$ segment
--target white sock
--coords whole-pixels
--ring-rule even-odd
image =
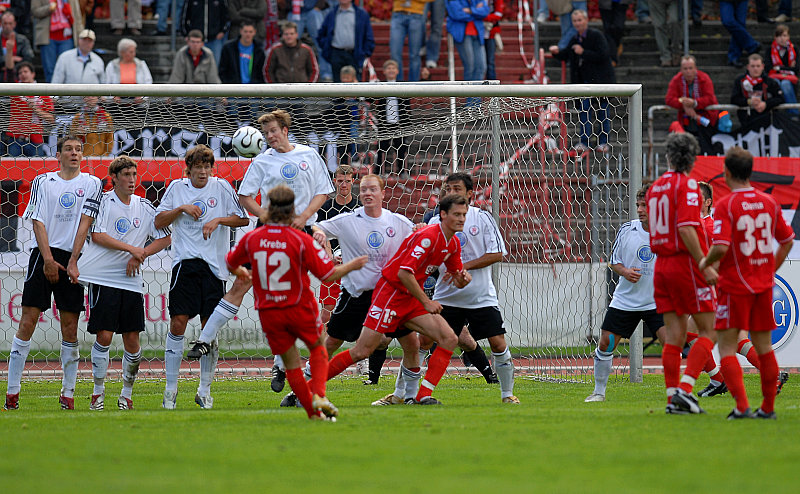
[[[501,392],[501,398],[513,396],[514,378],[514,369],[512,357],[508,346],[505,351],[500,353],[492,353],[494,359],[496,372],[500,382]]]
[[[211,351],[200,358],[200,380],[197,393],[201,396],[210,396],[210,387],[213,380],[219,355],[218,344],[216,340],[211,341]]]
[[[421,349],[419,351],[419,362],[422,374],[426,371],[427,367],[426,363],[426,359],[429,355],[429,350]]]
[[[121,392],[121,396],[130,399],[132,398],[132,389],[138,373],[141,359],[141,349],[135,353],[124,352],[123,365],[123,387]]]
[[[272,364],[285,372],[285,367],[281,356],[279,355],[275,355],[274,358],[274,364]]]
[[[421,379],[423,374],[422,369],[418,372],[414,372],[402,366],[400,372],[405,382],[405,388],[404,399],[415,398],[418,393]]]
[[[405,380],[403,376],[403,371],[406,369],[401,362],[401,364],[397,376],[395,386],[394,396],[405,399],[405,391],[406,387]]]
[[[235,317],[238,312],[239,307],[223,299],[222,298],[206,322],[198,339],[199,341],[210,344],[217,338],[217,333],[227,322]]]
[[[184,347],[184,335],[177,336],[168,331],[165,346],[165,362],[166,384],[166,391],[177,391],[179,371]]]
[[[67,398],[73,398],[76,383],[79,357],[78,341],[72,342],[62,341],[60,354],[63,372],[62,383],[62,395]]]
[[[595,386],[594,393],[604,395],[605,397],[608,380],[612,371],[613,357],[613,352],[605,352],[597,348],[595,352],[594,363],[594,372]]]
[[[12,341],[11,349],[8,361],[8,381],[7,394],[18,394],[21,389],[21,379],[27,357],[30,350],[30,340],[27,341],[14,337]]]
[[[311,370],[310,361],[306,361],[303,371],[305,379],[310,379],[311,377]]]
[[[109,346],[104,346],[95,341],[91,350],[91,358],[94,383],[93,395],[98,395],[103,394],[105,390],[104,381],[106,377],[109,364]]]

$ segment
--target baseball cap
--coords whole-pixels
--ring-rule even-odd
[[[85,29],[81,31],[79,35],[79,39],[88,38],[93,39],[91,40],[96,40],[96,36],[94,31],[90,29]]]

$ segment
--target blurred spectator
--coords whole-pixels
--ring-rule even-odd
[[[731,36],[728,53],[728,65],[734,66],[739,68],[745,65],[740,59],[745,52],[750,54],[761,52],[762,46],[749,33],[745,23],[748,10],[748,4],[747,0],[720,0],[720,19],[724,27],[730,32]]]
[[[290,9],[287,15],[288,20],[295,23],[298,35],[298,39],[302,39],[316,52],[320,73],[320,78],[322,82],[332,82],[334,76],[329,61],[325,60],[321,55],[321,51],[317,44],[317,40],[319,36],[319,32],[329,5],[328,0],[284,0]],[[302,38],[305,33],[309,34],[307,38]]]
[[[773,19],[778,23],[784,23],[792,21],[792,0],[780,0],[778,10],[779,14]]]
[[[404,165],[408,151],[408,147],[401,133],[401,124],[408,124],[410,109],[410,99],[391,96],[389,97],[376,99],[373,104],[374,115],[379,133],[383,136],[392,136],[379,141],[374,173],[381,175],[394,173],[405,174]],[[400,67],[396,61],[390,59],[383,63],[382,71],[386,82],[397,82]]]
[[[227,84],[260,84],[265,82],[263,69],[265,62],[265,51],[255,43],[255,39],[257,31],[253,22],[247,18],[240,23],[239,32],[239,38],[226,43],[223,47],[219,72],[222,83]]]
[[[255,28],[256,32],[254,39],[258,48],[263,49],[265,45],[266,32],[264,19],[267,14],[268,8],[269,0],[228,0],[228,14],[230,22],[229,33],[239,33],[241,38],[240,29],[245,21],[250,21]],[[259,65],[258,72],[262,71]],[[223,74],[222,69],[219,73]]]
[[[93,52],[96,36],[93,30],[85,29],[79,33],[78,47],[65,52],[58,57],[53,73],[52,83],[60,84],[105,84],[105,65],[100,56]]]
[[[2,154],[15,157],[23,156],[27,157],[44,156],[43,141],[44,143],[45,124],[53,125],[55,121],[53,113],[54,106],[52,100],[49,96],[11,96],[8,129],[2,133]],[[33,64],[23,61],[16,65],[17,78],[20,83],[36,83]]]
[[[757,19],[757,23],[775,24],[776,20],[768,16],[769,4],[768,0],[755,0]]]
[[[688,55],[681,58],[680,72],[673,77],[669,84],[665,100],[667,105],[678,110],[678,119],[670,127],[670,131],[686,131],[696,136],[703,152],[711,153],[711,149],[703,149],[710,140],[710,134],[717,125],[718,111],[714,110],[706,110],[707,106],[717,105],[718,101],[714,91],[713,82],[708,74],[697,69],[695,56]]]
[[[798,74],[797,53],[793,44],[790,40],[789,27],[783,24],[779,24],[776,28],[773,42],[770,46],[770,51],[768,55],[765,59],[765,67],[770,78],[777,80],[781,88],[786,103],[797,103],[795,88],[798,81]],[[792,114],[797,115],[798,110],[789,110]]]
[[[14,13],[17,24],[16,28],[16,32],[25,36],[30,40],[32,39],[33,31],[31,21],[31,0],[10,0],[8,9],[7,10]],[[0,13],[4,12],[0,9]]]
[[[650,9],[650,14],[654,28],[656,41],[660,54],[660,67],[679,66],[682,51],[681,44],[682,38],[678,15],[679,9],[679,0],[648,0],[648,4]]]
[[[610,54],[614,63],[617,64],[623,49],[622,40],[624,34],[626,14],[631,0],[599,0],[599,9],[603,25],[603,29],[608,41]]]
[[[423,14],[424,6],[427,0],[393,0],[393,10],[390,27],[390,57],[398,62],[399,71],[398,80],[418,81],[420,77],[420,70],[421,62],[420,53],[425,25]],[[408,53],[409,65],[408,76],[404,78],[402,62],[405,43],[408,38]]]
[[[118,43],[117,47],[118,57],[109,62],[105,69],[106,79],[106,83],[113,84],[152,84],[153,80],[150,71],[146,62],[136,57],[137,44],[134,40],[127,38],[123,38]]]
[[[212,52],[204,46],[204,37],[201,31],[194,29],[188,32],[187,45],[178,50],[174,58],[173,67],[168,82],[172,84],[217,84],[221,83],[218,73],[217,66]]]
[[[447,30],[452,36],[462,62],[464,72],[462,80],[469,81],[483,80],[486,70],[486,54],[483,46],[485,35],[483,20],[491,12],[487,0],[447,0]]]
[[[430,12],[430,31],[425,35],[427,31],[423,30],[423,39],[422,46],[425,51],[426,62],[425,65],[428,68],[436,68],[438,64],[442,39],[442,30],[446,11],[445,0],[434,0],[425,4],[423,15],[423,22],[427,19]]]
[[[265,49],[267,49],[280,40],[280,27],[279,23],[280,15],[280,6],[278,0],[266,0],[267,9],[266,14],[263,20],[256,23],[265,25],[265,37],[263,45]]]
[[[117,36],[121,36],[124,32],[126,21],[126,12],[127,14],[127,26],[130,30],[130,34],[137,36],[141,35],[142,22],[141,5],[141,0],[109,0],[110,12],[110,21],[112,33]],[[127,10],[125,5],[127,2]]]
[[[539,8],[536,17],[537,23],[542,23],[548,21],[550,14],[548,5],[546,0],[539,0]]]
[[[84,144],[83,151],[83,156],[104,156],[112,153],[114,142],[114,131],[112,118],[100,104],[100,98],[96,96],[85,96],[82,110],[74,115],[69,130],[69,134],[79,137]]]
[[[571,14],[576,10],[580,10],[587,11],[587,1],[559,0],[549,0],[548,3],[551,11],[559,15],[560,26],[561,30],[561,37],[557,45],[559,49],[563,51],[567,46],[576,33],[575,27],[573,26]]]
[[[485,79],[492,80],[497,79],[495,61],[495,53],[498,49],[502,52],[502,40],[498,47],[497,40],[500,36],[500,28],[499,21],[502,19],[505,6],[504,0],[487,0],[491,11],[483,20],[485,31],[485,41],[484,45],[486,56],[486,72]]]
[[[777,81],[765,75],[763,59],[760,54],[751,54],[748,58],[748,63],[745,73],[737,77],[734,83],[730,102],[740,107],[750,107],[745,110],[738,110],[738,116],[742,126],[755,122],[762,117],[768,117],[770,111],[777,106],[785,102],[780,86]]]
[[[185,0],[181,17],[181,34],[186,35],[192,30],[198,30],[205,35],[206,48],[213,52],[215,63],[219,66],[222,48],[227,39],[227,35],[229,27],[228,9],[227,0]]]
[[[703,0],[691,0],[690,5],[690,10],[693,23],[694,27],[702,27],[703,4]]]
[[[0,82],[5,83],[12,83],[17,82],[15,66],[13,45],[14,41],[10,39],[8,47],[5,50],[3,58],[2,68],[0,68]]]
[[[548,49],[555,58],[570,62],[570,71],[572,84],[612,84],[616,83],[615,73],[608,52],[608,46],[605,35],[601,32],[588,26],[588,20],[587,13],[582,10],[576,10],[571,14],[572,22],[577,32],[564,50],[554,45]],[[608,145],[608,139],[610,131],[610,121],[607,114],[608,100],[604,98],[585,98],[580,100],[579,118],[581,123],[580,143],[576,148],[580,153],[589,150],[590,136],[593,132],[594,122],[599,121],[602,128],[597,140],[597,152],[607,153],[610,149]],[[593,109],[595,117],[590,120],[590,113]]]
[[[42,62],[46,82],[51,82],[58,57],[74,47],[72,27],[73,20],[69,2],[64,0],[32,0],[31,11],[35,20],[34,37],[34,43],[39,50]]]
[[[157,26],[155,30],[150,33],[151,36],[164,36],[168,35],[167,28],[167,20],[170,16],[175,24],[175,19],[179,19],[183,11],[184,1],[186,0],[176,0],[175,13],[172,13],[172,0],[156,0],[156,14],[158,17]],[[181,34],[181,27],[175,27],[179,34]]]
[[[273,83],[316,82],[319,75],[319,69],[314,52],[311,47],[298,41],[297,26],[292,22],[288,22],[283,25],[281,37],[281,42],[275,44],[267,51],[264,72],[266,82]]]
[[[327,14],[319,31],[317,42],[323,56],[331,65],[334,82],[341,82],[340,74],[342,67],[351,66],[355,68],[357,81],[361,78],[361,69],[365,58],[371,56],[375,45],[369,14],[362,8],[353,4],[352,0],[339,0],[339,4],[334,6]]]
[[[636,17],[638,22],[644,24],[648,24],[652,22],[650,15],[650,11],[648,3],[648,0],[637,0],[635,12]]]
[[[0,36],[0,42],[2,45],[3,57],[10,50],[14,64],[24,61],[33,62],[34,55],[33,50],[29,41],[24,35],[16,33],[16,21],[15,16],[12,11],[6,10],[0,18],[0,26],[2,29]]]

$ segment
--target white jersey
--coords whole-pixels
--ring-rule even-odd
[[[619,310],[634,311],[642,311],[655,309],[653,277],[656,255],[650,250],[650,235],[643,227],[641,221],[637,219],[623,224],[617,234],[611,253],[610,264],[621,264],[627,268],[638,268],[641,277],[637,283],[631,283],[623,277],[620,277],[611,302],[609,306]]]
[[[286,153],[279,153],[274,149],[270,149],[259,155],[251,162],[246,171],[238,191],[239,195],[248,196],[255,198],[260,190],[262,207],[266,208],[268,204],[268,191],[278,185],[287,185],[295,192],[295,210],[298,215],[307,208],[314,196],[322,194],[326,195],[333,192],[334,188],[325,164],[317,152],[308,146],[300,144],[294,144],[294,149]],[[316,213],[308,219],[306,224],[311,225],[315,223],[317,217]]]
[[[507,253],[500,231],[490,213],[474,206],[470,206],[467,213],[463,231],[455,234],[460,240],[462,252],[461,256],[464,263],[477,259],[488,253]],[[472,280],[467,286],[461,289],[443,282],[443,276],[440,276],[436,286],[433,299],[444,305],[462,308],[470,308],[493,307],[498,305],[497,293],[491,277],[491,265],[482,268],[469,270]],[[436,215],[431,219],[430,224],[440,224],[440,217]],[[440,269],[441,273],[445,273],[445,269]]]
[[[47,172],[37,176],[31,184],[30,200],[23,216],[24,219],[37,220],[43,223],[46,230],[50,247],[71,252],[82,213],[93,218],[97,216],[100,201],[103,191],[100,179],[87,173],[81,173],[71,180],[65,180],[60,177],[57,172]]]
[[[170,235],[169,227],[157,231],[154,225],[156,209],[148,200],[136,195],[131,195],[130,204],[123,203],[114,190],[104,193],[101,201],[98,215],[90,230],[95,233],[103,233],[126,244],[143,248],[149,238],[161,238]],[[126,268],[131,256],[128,252],[104,247],[91,241],[84,251],[78,262],[79,280],[84,283],[91,283],[140,293],[144,293],[144,286],[141,274],[130,277],[126,275]]]
[[[208,264],[214,274],[221,280],[227,280],[229,274],[224,259],[231,246],[230,227],[220,225],[212,233],[208,241],[203,238],[202,228],[209,220],[235,215],[245,219],[249,217],[241,206],[237,196],[232,187],[226,180],[216,177],[210,177],[206,186],[199,189],[194,187],[188,177],[172,181],[168,187],[158,208],[157,213],[172,210],[182,205],[191,204],[201,207],[202,215],[197,220],[183,212],[172,224],[172,245],[173,267],[183,260],[190,259],[202,259]]]
[[[368,263],[360,270],[353,271],[342,278],[342,286],[354,297],[360,296],[363,292],[374,288],[381,275],[381,271],[388,260],[392,258],[402,243],[413,231],[413,223],[405,216],[383,209],[380,217],[374,218],[366,214],[362,206],[351,212],[341,214],[317,224],[329,238],[338,238],[344,263],[366,254],[369,258]]]

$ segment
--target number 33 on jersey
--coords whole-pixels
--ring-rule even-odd
[[[260,310],[290,307],[311,302],[316,307],[316,300],[310,287],[308,272],[320,279],[326,278],[334,271],[335,265],[318,243],[308,235],[288,226],[267,224],[246,234],[236,246],[225,258],[229,269],[234,268],[249,262],[252,266],[253,285],[255,296],[255,308]]]

